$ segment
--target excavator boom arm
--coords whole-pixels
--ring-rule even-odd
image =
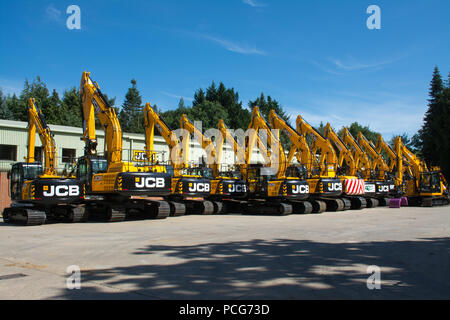
[[[57,163],[56,154],[56,147],[54,139],[51,133],[50,129],[46,123],[42,114],[35,104],[35,99],[31,98],[28,101],[28,115],[29,119],[28,128],[28,141],[26,162],[30,163],[35,162],[35,140],[36,128],[38,129],[38,133],[44,150],[44,174],[46,175],[55,176]]]
[[[107,159],[109,163],[118,163],[122,162],[122,133],[118,118],[114,109],[109,105],[107,100],[102,93],[97,83],[91,80],[89,72],[83,72],[81,82],[81,90],[83,117],[83,139],[86,143],[85,152],[87,155],[96,153],[97,144],[95,130],[95,116],[96,114],[105,132],[105,141],[107,153]]]

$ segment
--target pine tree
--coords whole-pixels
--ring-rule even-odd
[[[442,113],[440,115],[437,122],[440,128],[440,133],[436,140],[438,147],[438,164],[449,181],[450,179],[450,85],[449,87],[444,88],[440,96],[439,101],[440,109]]]
[[[249,101],[249,108],[252,109],[257,105],[261,114],[267,123],[269,124],[269,112],[273,109],[278,116],[283,119],[286,123],[290,124],[290,118],[284,110],[277,100],[270,98],[272,97],[268,95],[266,99],[263,92],[259,97],[253,101]],[[283,148],[286,149],[290,148],[291,143],[288,137],[283,133],[285,132],[280,132],[281,140]]]
[[[63,112],[63,124],[68,126],[81,127],[82,125],[82,107],[80,94],[79,90],[74,86],[72,89],[64,91],[62,100],[61,105]]]
[[[250,120],[250,113],[242,107],[242,102],[239,101],[239,95],[233,88],[229,89],[220,81],[218,88],[213,80],[211,85],[206,90],[206,95],[203,89],[200,89],[195,92],[193,101],[192,112],[196,115],[201,115],[205,116],[209,113],[205,111],[206,105],[215,109],[218,113],[223,115],[223,120],[226,121],[229,127],[235,129],[241,128],[242,129],[246,129]],[[211,118],[206,118],[204,119],[194,119],[208,124],[212,124]],[[214,128],[218,125],[214,122],[213,126]],[[216,115],[213,119],[217,119]],[[221,110],[225,111],[223,114]],[[205,125],[202,126],[206,129]]]
[[[429,95],[430,97],[428,105],[428,109],[425,115],[420,134],[421,134],[420,139],[422,143],[422,148],[421,152],[426,162],[430,165],[438,165],[440,154],[439,146],[437,142],[440,138],[442,126],[440,124],[440,119],[443,113],[443,106],[440,97],[444,88],[442,79],[437,65],[434,69],[429,91]]]
[[[179,101],[178,108],[184,108],[185,107],[185,103],[183,98],[181,97]]]
[[[1,87],[0,90],[0,119],[11,120],[13,120],[13,113],[9,109],[7,103],[7,97],[4,97],[3,94]]]
[[[125,100],[122,106],[122,109],[119,114],[119,119],[121,126],[123,132],[142,133],[144,132],[143,119],[143,113],[142,98],[137,87],[137,83],[135,79],[131,80],[132,87],[129,88],[125,97]]]

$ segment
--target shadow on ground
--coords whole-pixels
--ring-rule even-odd
[[[257,240],[223,243],[214,243],[186,246],[169,246],[153,245],[139,249],[132,254],[141,256],[148,264],[82,272],[82,290],[66,290],[54,298],[87,298],[114,299],[118,298],[169,299],[380,299],[450,299],[450,279],[449,270],[450,238],[434,238],[415,241],[405,241],[358,243],[324,243],[283,239],[271,240]],[[366,283],[368,278],[367,267],[375,264],[381,268],[381,290],[368,290]],[[101,293],[93,282],[121,290],[116,293]]]

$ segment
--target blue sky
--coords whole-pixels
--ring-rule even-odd
[[[450,28],[449,22],[450,1],[416,1],[412,0],[374,1],[294,1],[244,0],[210,1],[199,0],[123,1],[114,0],[104,1],[45,1],[24,1],[0,1],[0,86],[5,93],[20,92],[25,78],[32,79],[39,75],[51,89],[63,90],[78,85],[83,70],[91,71],[92,76],[109,96],[116,97],[118,106],[122,103],[131,78],[135,78],[144,101],[156,104],[164,110],[175,108],[181,95],[189,104],[196,89],[207,86],[214,80],[237,89],[244,104],[263,93],[277,99],[294,119],[299,113],[313,125],[329,122],[336,128],[357,121],[389,136],[405,132],[412,134],[420,127],[427,102],[427,94],[433,68],[438,65],[445,79],[450,69]],[[81,30],[69,30],[66,26],[66,9],[73,3],[81,8]],[[381,8],[381,30],[370,30],[366,27],[367,7],[374,4]]]

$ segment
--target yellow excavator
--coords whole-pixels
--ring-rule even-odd
[[[86,204],[90,217],[97,218],[111,222],[122,221],[128,217],[163,219],[170,215],[170,207],[167,201],[152,199],[147,197],[165,197],[171,193],[171,176],[166,171],[164,166],[155,164],[151,169],[136,166],[131,162],[123,161],[122,138],[122,131],[115,110],[109,105],[98,84],[90,78],[90,72],[83,72],[81,82],[81,92],[83,123],[83,135],[82,139],[85,143],[85,154],[77,160],[76,176],[85,185],[86,199]],[[105,155],[97,154],[97,143],[95,125],[96,115],[105,133]]]
[[[312,204],[307,200],[309,197],[309,185],[303,174],[301,175],[290,176],[287,170],[287,159],[277,133],[278,130],[272,130],[261,115],[258,107],[254,107],[252,111],[252,117],[248,129],[249,134],[245,141],[245,163],[241,164],[248,189],[248,201],[245,211],[251,213],[260,213],[284,215],[293,213],[297,214],[312,213]],[[255,146],[263,153],[266,164],[251,164],[252,156]],[[267,143],[271,150],[266,149],[261,141],[260,134],[267,133]],[[237,145],[234,139],[233,145]]]
[[[11,181],[10,187],[12,206],[4,209],[3,216],[5,222],[27,225],[40,225],[48,221],[81,222],[84,216],[84,207],[81,203],[84,196],[83,189],[78,180],[57,175],[56,169],[57,165],[57,155],[55,142],[50,130],[41,112],[35,104],[35,99],[30,98],[28,102],[28,141],[26,162],[15,163],[8,175]],[[35,150],[36,128],[42,144],[44,156],[44,165],[36,161]]]
[[[147,103],[144,109],[146,148],[147,152],[151,153],[154,152],[153,145],[155,126],[163,137],[170,150],[170,162],[173,169],[171,193],[168,198],[172,208],[171,215],[177,216],[186,213],[192,213],[207,215],[212,214],[220,208],[214,207],[214,202],[207,200],[211,195],[211,180],[213,177],[211,171],[200,167],[191,167],[185,164],[185,159],[187,159],[189,152],[189,132],[181,128],[183,138],[182,142],[163,120],[163,118],[154,111],[150,103]]]
[[[342,201],[344,201],[344,209],[361,209],[366,207],[367,203],[364,197],[361,196],[364,194],[364,180],[354,176],[355,167],[351,165],[351,155],[347,154],[343,154],[338,157],[332,143],[328,140],[327,136],[323,136],[308,123],[299,115],[296,120],[297,131],[309,138],[311,152],[315,157],[319,152],[319,161],[315,164],[314,169],[319,171],[322,176],[328,176],[333,178],[337,178],[341,181]],[[333,140],[338,144],[337,148],[345,150],[344,146],[339,138]],[[347,159],[350,164],[343,164],[343,159]]]
[[[342,183],[340,179],[332,177],[332,174],[328,175],[323,174],[318,170],[313,170],[314,164],[317,160],[311,151],[304,135],[300,134],[272,110],[269,112],[269,122],[271,127],[285,133],[291,143],[291,147],[288,156],[287,163],[291,165],[287,169],[293,176],[293,172],[303,172],[306,170],[310,193],[310,198],[307,200],[312,203],[313,209],[312,213],[320,213],[326,210],[331,211],[337,211],[344,210],[345,206],[344,202],[340,197],[342,193]],[[298,165],[293,165],[294,155],[297,159]]]
[[[394,151],[397,156],[397,180],[402,183],[405,177],[403,173],[404,162],[408,163],[412,170],[412,178],[408,179],[405,179],[406,189],[406,194],[409,204],[429,207],[439,205],[447,205],[449,202],[448,194],[446,194],[446,187],[440,171],[427,170],[428,169],[424,161],[420,159],[404,145],[400,137],[396,137],[394,140]]]
[[[391,173],[388,165],[380,153],[376,150],[376,146],[364,136],[362,132],[358,132],[358,143],[362,148],[367,155],[370,156],[371,160],[372,168],[371,166],[372,173],[372,177],[375,182],[377,198],[380,200],[380,205],[387,205],[389,200],[389,196],[395,194],[395,183],[394,178]]]
[[[217,142],[220,147],[220,151],[216,153],[216,149],[212,140],[204,135],[188,118],[186,114],[183,114],[180,120],[181,128],[188,132],[183,139],[183,143],[187,146],[189,143],[191,134],[197,140],[205,151],[207,156],[206,163],[208,167],[203,169],[210,172],[206,175],[212,176],[211,183],[211,195],[207,198],[214,203],[215,213],[224,213],[228,211],[226,207],[233,207],[234,203],[232,200],[237,200],[245,198],[247,193],[246,183],[241,177],[232,172],[221,171],[221,161],[223,146],[223,138],[221,133],[217,130]],[[184,165],[188,166],[189,160],[185,151]]]
[[[378,205],[385,206],[389,203],[386,198],[389,194],[389,186],[382,181],[376,182],[372,168],[372,162],[369,158],[368,154],[364,151],[357,141],[346,127],[343,127],[341,142],[348,148],[343,152],[350,152],[354,160],[354,165],[356,168],[356,174],[364,179],[365,188],[365,192],[364,196],[367,203],[367,207],[377,207]]]
[[[398,158],[397,154],[389,144],[384,141],[381,134],[378,134],[375,149],[383,158],[388,157],[385,161],[388,166],[389,170],[389,175],[393,178],[395,187],[390,189],[390,193],[393,197],[400,198],[406,194],[406,181],[413,179],[414,174],[411,166],[407,160],[402,156],[401,168],[401,172],[399,172],[398,167]]]

